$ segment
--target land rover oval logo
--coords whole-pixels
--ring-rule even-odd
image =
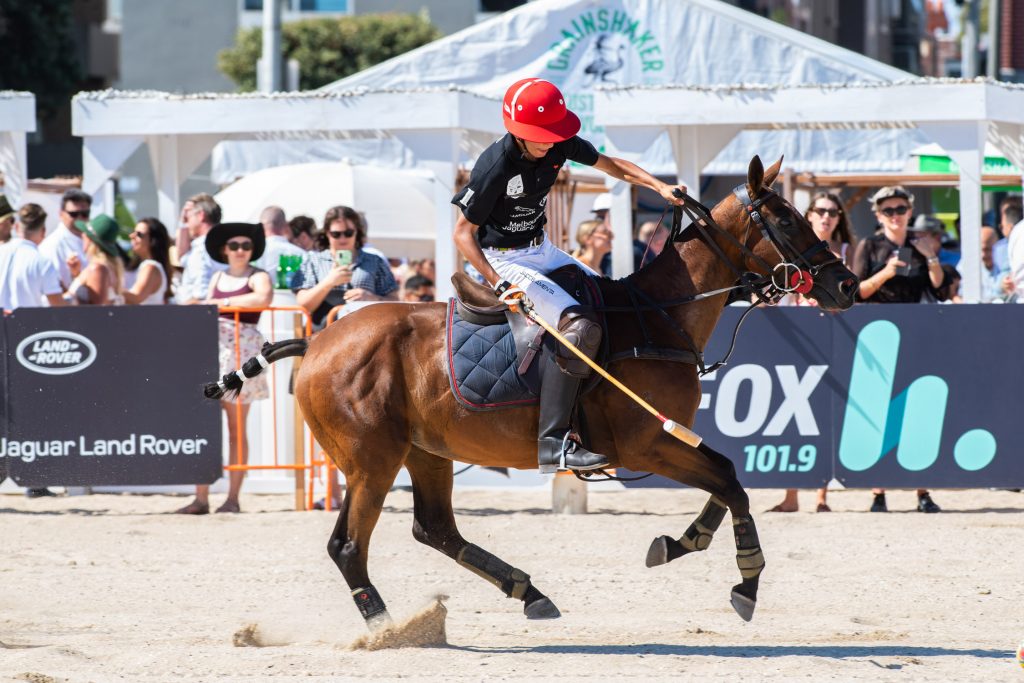
[[[68,331],[52,330],[31,335],[23,340],[16,349],[16,355],[18,362],[28,369],[42,374],[55,375],[70,374],[84,369],[95,361],[97,354],[96,348],[92,341],[82,335]]]

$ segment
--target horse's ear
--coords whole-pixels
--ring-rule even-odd
[[[764,178],[764,168],[759,156],[755,155],[752,159],[748,168],[747,191],[749,196],[753,198],[758,196],[760,192]]]
[[[778,161],[777,161],[764,172],[763,187],[770,187],[774,182],[779,174],[784,157],[780,157]]]

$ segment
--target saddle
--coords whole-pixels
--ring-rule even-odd
[[[518,313],[513,313],[497,299],[490,287],[478,283],[463,273],[459,272],[452,276],[456,297],[449,300],[446,318],[446,339],[449,381],[454,396],[465,407],[477,411],[536,404],[538,400],[542,365],[536,361],[539,354],[556,352],[557,342],[547,336],[542,328]],[[576,266],[566,266],[548,274],[555,282],[584,306],[597,306],[601,304],[600,292],[593,278]]]

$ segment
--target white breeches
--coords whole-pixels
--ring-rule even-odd
[[[483,248],[483,252],[489,263],[502,278],[520,287],[533,303],[537,315],[556,328],[564,310],[578,304],[575,299],[553,282],[546,274],[566,265],[576,264],[592,275],[599,276],[592,269],[555,246],[546,237],[542,244],[521,249],[501,251],[495,249]]]

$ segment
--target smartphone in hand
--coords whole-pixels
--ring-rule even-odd
[[[905,246],[898,249],[897,258],[906,265],[896,268],[896,275],[905,276],[909,276],[911,272],[913,248],[908,246]]]
[[[345,250],[338,250],[335,254],[335,261],[338,266],[347,266],[352,264],[352,259],[353,255],[351,250],[343,249]]]

